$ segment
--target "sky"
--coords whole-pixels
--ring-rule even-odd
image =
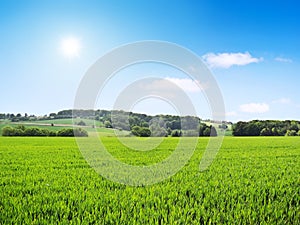
[[[95,1],[91,0],[83,1],[32,1],[0,0],[0,70],[1,88],[0,113],[24,113],[42,115],[73,107],[78,87],[89,68],[101,57],[112,50],[129,43],[146,40],[156,40],[174,43],[191,51],[203,61],[214,77],[223,96],[226,112],[226,120],[233,121],[259,119],[293,119],[300,120],[300,101],[299,96],[300,72],[300,3],[291,0],[281,1],[277,0],[253,1],[232,0],[174,1],[159,0],[145,1]],[[127,67],[113,75],[99,94],[95,108],[112,109],[117,97],[129,85],[137,80],[147,77],[160,77],[175,83],[185,91],[193,103],[201,119],[211,118],[210,106],[205,97],[205,88],[195,87],[195,83],[202,81],[193,80],[183,72],[169,66],[156,63],[146,63]],[[147,98],[131,106],[132,111],[154,114],[167,113],[176,114],[176,110],[172,105],[161,99]]]

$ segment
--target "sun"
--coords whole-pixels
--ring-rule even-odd
[[[81,48],[81,44],[79,39],[74,37],[67,37],[69,38],[64,38],[61,42],[61,50],[64,56],[68,58],[72,58],[79,57],[80,52]]]

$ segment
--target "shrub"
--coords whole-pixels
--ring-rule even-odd
[[[85,122],[81,120],[81,121],[77,123],[77,125],[82,126],[86,126],[86,123]]]
[[[297,134],[298,133],[294,130],[287,130],[286,134],[284,135],[287,136],[296,136]]]
[[[57,132],[57,136],[66,137],[74,137],[74,133],[72,128],[68,128],[70,129],[64,129],[60,130]]]
[[[174,137],[180,137],[182,134],[183,133],[179,130],[174,130],[171,132],[171,136]]]
[[[75,129],[74,130],[74,136],[79,137],[88,137],[88,132],[87,131],[82,129],[83,128],[77,128]]]
[[[72,128],[68,129],[63,129],[57,132],[48,130],[46,129],[40,129],[35,127],[27,128],[26,129],[23,125],[21,126],[17,126],[16,128],[10,127],[4,127],[2,130],[2,136],[52,136],[50,137],[57,136],[70,137],[74,137],[74,135],[77,137],[87,137],[89,133],[81,128],[77,128],[73,130]]]
[[[148,137],[152,134],[151,133],[150,129],[146,127],[134,126],[133,126],[131,131],[133,135],[141,137]]]
[[[15,129],[11,127],[4,127],[2,130],[2,136],[16,136],[14,135]]]

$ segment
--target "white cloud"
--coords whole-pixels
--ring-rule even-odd
[[[246,53],[219,53],[217,54],[213,53],[209,53],[207,54],[202,57],[204,60],[210,67],[215,68],[228,68],[234,65],[241,66],[246,65],[252,63],[257,63],[264,60],[262,59],[264,58],[258,58],[252,57],[250,53],[248,52],[244,52]]]
[[[276,56],[275,61],[286,63],[292,63],[293,61],[291,59],[279,57],[277,57]]]
[[[269,105],[265,103],[251,103],[247,104],[244,104],[239,106],[240,111],[250,113],[264,113],[268,111],[269,111]]]
[[[186,78],[181,78],[167,77],[163,79],[155,79],[151,82],[143,83],[140,84],[139,88],[141,88],[141,90],[150,90],[157,91],[163,93],[167,92],[170,96],[175,96],[176,93],[179,93],[180,89],[187,93],[193,93],[200,92],[208,88],[208,84],[200,84],[200,82],[199,81]]]
[[[200,82],[199,81],[185,78],[175,78],[167,77],[166,80],[174,83],[178,86],[185,91],[190,92],[199,92],[207,88],[207,85],[200,84]]]
[[[277,99],[273,101],[271,102],[273,103],[286,104],[290,104],[292,102],[291,99],[287,98],[279,98],[281,99]]]

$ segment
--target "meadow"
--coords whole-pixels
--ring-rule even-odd
[[[16,127],[20,125],[24,125],[25,127],[30,128],[36,127],[42,129],[46,129],[52,131],[58,131],[62,129],[74,128],[73,127],[73,120],[71,119],[55,119],[51,120],[40,120],[28,121],[12,122],[8,120],[0,120],[0,136],[2,136],[2,129],[7,126],[14,127]],[[115,134],[114,129],[105,128],[99,125],[102,125],[98,122],[100,121],[96,121],[88,119],[74,119],[75,126],[80,127],[87,131],[93,136],[98,136],[96,135],[105,136],[115,136]],[[86,126],[79,126],[75,124],[79,122],[82,121],[86,123]],[[129,135],[129,131],[122,131],[122,135],[125,136]],[[93,125],[94,125],[98,126],[94,128]],[[53,126],[50,125],[53,124]],[[119,133],[120,135],[120,130]]]
[[[80,153],[74,138],[52,137],[0,137],[0,224],[157,224],[300,224],[300,137],[225,137],[222,147],[209,169],[203,172],[199,172],[199,163],[209,138],[200,138],[194,154],[185,167],[175,175],[162,182],[150,186],[140,187],[127,186],[110,181],[100,176],[89,166]],[[112,155],[124,162],[137,165],[145,163],[151,164],[159,161],[173,152],[167,146],[176,146],[178,138],[167,138],[154,150],[141,153],[124,148],[115,137],[102,137],[103,142],[107,144]]]

